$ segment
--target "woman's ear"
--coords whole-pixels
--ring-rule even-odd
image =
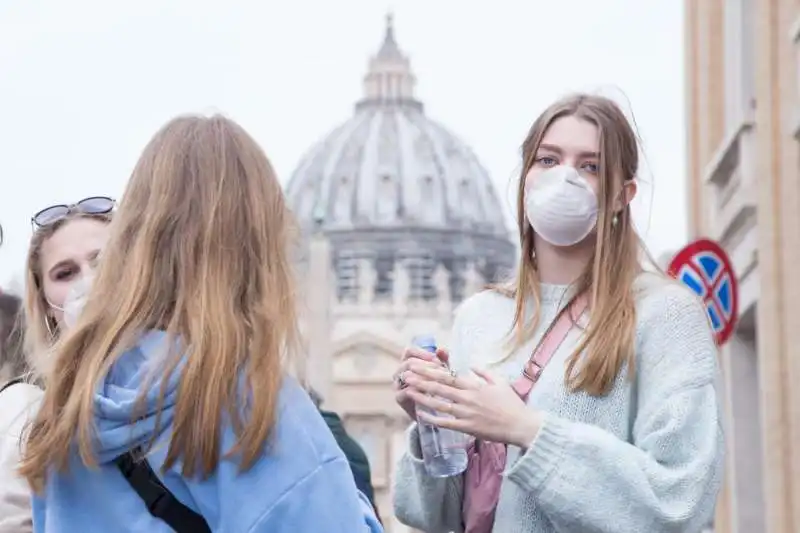
[[[615,213],[619,213],[627,206],[631,204],[636,195],[638,188],[637,182],[632,179],[624,182],[622,189],[615,202],[614,211]]]

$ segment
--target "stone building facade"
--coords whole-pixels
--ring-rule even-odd
[[[405,346],[417,334],[433,334],[442,346],[449,342],[453,310],[458,302],[487,283],[505,276],[513,267],[516,253],[494,183],[471,149],[441,125],[428,117],[414,90],[416,81],[408,59],[396,43],[392,21],[388,18],[384,42],[369,63],[361,99],[356,103],[353,116],[318,141],[301,160],[287,186],[287,199],[300,222],[305,238],[301,260],[307,308],[302,319],[309,345],[311,382],[324,399],[324,407],[338,412],[370,458],[378,505],[390,533],[403,533],[409,530],[392,519],[391,488],[394,466],[404,449],[408,418],[395,403],[391,381]]]
[[[739,281],[739,325],[733,338],[721,352],[724,381],[728,446],[726,483],[718,507],[714,530],[720,533],[797,533],[800,529],[800,386],[800,276],[796,275],[800,257],[800,35],[800,3],[796,0],[685,0],[688,191],[691,231],[695,237],[704,236],[718,240],[730,255]]]

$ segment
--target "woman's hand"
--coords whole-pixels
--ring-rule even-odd
[[[437,349],[436,353],[415,347],[409,347],[404,351],[401,364],[394,376],[393,383],[396,401],[412,420],[416,420],[416,406],[413,399],[408,396],[408,384],[405,377],[410,374],[409,369],[412,362],[417,362],[421,365],[426,365],[432,368],[440,368],[446,365],[449,360],[449,353],[443,349]]]
[[[542,419],[541,413],[527,407],[509,384],[495,382],[491,376],[480,370],[472,369],[477,376],[456,377],[445,369],[436,368],[417,360],[410,360],[408,367],[409,371],[405,376],[405,381],[409,386],[405,393],[413,402],[436,411],[438,416],[421,410],[418,415],[421,420],[437,426],[463,432],[485,440],[515,445],[521,448],[527,448],[538,434]]]

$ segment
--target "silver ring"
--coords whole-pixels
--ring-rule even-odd
[[[397,375],[396,380],[400,389],[401,388],[402,389],[407,387],[408,385],[405,380],[403,376],[405,372],[404,370]]]

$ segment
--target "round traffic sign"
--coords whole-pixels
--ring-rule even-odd
[[[738,318],[738,290],[736,277],[730,260],[720,245],[710,239],[700,239],[688,245],[675,255],[668,268],[668,274],[686,285],[702,298],[707,310],[717,344],[721,346],[729,339],[735,328]]]

